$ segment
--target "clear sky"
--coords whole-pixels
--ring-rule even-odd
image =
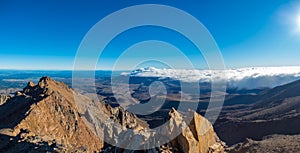
[[[162,4],[176,7],[185,11],[194,16],[205,25],[216,41],[224,58],[226,67],[231,68],[257,66],[281,66],[300,65],[300,3],[296,0],[246,0],[242,1],[234,0],[211,0],[207,1],[197,0],[172,0],[168,1],[154,0],[114,0],[77,1],[71,0],[66,1],[58,0],[0,0],[0,69],[72,69],[75,55],[81,41],[90,28],[104,17],[118,10],[129,6],[141,4]],[[196,54],[197,50],[187,39],[173,31],[162,28],[149,26],[136,28],[124,32],[114,39],[106,48],[101,56],[102,61],[98,63],[98,69],[109,69],[118,57],[125,49],[134,44],[142,41],[151,40],[158,40],[171,43],[182,51],[187,57],[193,61],[199,62],[197,68],[205,68],[205,62],[201,56]],[[180,58],[176,56],[170,56],[176,64]],[[146,56],[150,51],[144,50]],[[135,59],[129,57],[128,62]],[[122,69],[127,69],[126,64]],[[156,56],[163,56],[163,54],[159,54]],[[161,53],[165,49],[161,48]]]

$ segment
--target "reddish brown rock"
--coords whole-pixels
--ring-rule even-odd
[[[146,144],[151,137],[158,135],[167,137],[177,132],[179,135],[171,142],[156,149],[144,150],[150,152],[156,151],[165,152],[205,153],[208,152],[224,152],[224,145],[218,138],[208,120],[196,113],[192,113],[192,123],[186,123],[184,117],[174,109],[169,114],[169,123],[163,131],[156,133],[150,133],[144,132],[149,128],[147,123],[139,119],[133,114],[120,107],[113,108],[109,105],[101,102],[97,102],[89,97],[80,94],[71,89],[63,83],[55,81],[48,77],[42,77],[36,86],[31,82],[20,92],[6,102],[5,106],[0,106],[0,112],[4,112],[0,119],[0,150],[7,152],[38,151],[43,152],[97,152],[101,151],[108,152],[120,152],[129,151],[106,144],[101,140],[101,136],[105,135],[108,140],[117,144],[123,144],[128,148],[134,148],[137,143]],[[118,123],[120,127],[115,127],[112,123]],[[119,139],[120,133],[123,139]]]
[[[63,83],[56,82],[47,77],[42,77],[38,85],[34,85],[31,81],[28,86],[11,100],[11,103],[17,103],[16,107],[11,107],[12,109],[6,110],[6,115],[12,119],[19,120],[17,123],[13,123],[8,120],[4,120],[2,116],[2,123],[7,123],[13,131],[13,135],[16,136],[22,132],[22,130],[26,130],[28,133],[23,134],[22,139],[27,142],[32,137],[39,137],[42,141],[49,142],[53,141],[66,150],[79,150],[88,152],[99,151],[103,147],[104,143],[85,125],[74,102],[73,90],[69,88]]]

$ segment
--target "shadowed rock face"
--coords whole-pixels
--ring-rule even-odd
[[[113,152],[111,151],[123,152],[129,150],[120,149],[105,143],[100,138],[104,135],[109,139],[118,143],[124,143],[129,148],[137,143],[144,143],[154,135],[163,135],[163,133],[154,133],[151,136],[143,131],[150,129],[148,124],[138,118],[133,114],[120,107],[113,108],[109,105],[102,102],[95,103],[93,100],[76,92],[63,83],[55,81],[48,77],[42,77],[37,85],[31,82],[21,91],[16,93],[14,97],[8,99],[4,104],[0,105],[0,111],[2,114],[0,117],[0,150],[6,152],[27,152],[31,151],[50,152],[98,152],[102,150],[102,152]],[[166,128],[169,134],[175,131],[180,131],[180,135],[176,137],[173,141],[160,147],[143,151],[166,152],[185,152],[187,153],[224,152],[224,144],[220,141],[215,133],[211,124],[204,118],[196,113],[192,113],[192,120],[191,124],[185,122],[181,114],[174,110],[169,113],[169,124]],[[113,126],[108,119],[118,123],[125,132],[121,134],[127,138],[125,142],[119,142],[119,135],[121,130]],[[132,129],[133,132],[127,132],[126,129]],[[139,141],[142,137],[144,142]]]

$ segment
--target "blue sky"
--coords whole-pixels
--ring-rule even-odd
[[[216,41],[224,58],[226,67],[231,68],[257,66],[281,66],[300,65],[300,24],[297,25],[297,19],[300,15],[300,4],[297,0],[293,1],[282,0],[278,1],[270,0],[257,0],[233,1],[213,0],[207,1],[189,0],[183,1],[175,0],[169,1],[147,0],[129,0],[131,1],[117,0],[113,1],[109,0],[88,1],[30,0],[24,1],[18,0],[0,0],[0,58],[0,69],[72,69],[75,55],[81,41],[92,26],[106,16],[120,9],[135,5],[144,4],[162,4],[176,7],[187,12],[195,17],[205,25]],[[201,55],[197,53],[197,49],[189,40],[177,33],[168,29],[151,26],[135,28],[124,32],[115,38],[106,48],[100,58],[102,60],[98,64],[97,69],[110,69],[120,54],[127,48],[132,45],[141,41],[152,40],[159,40],[171,43],[182,51],[192,62],[196,63],[196,68],[206,68],[205,62]],[[175,56],[171,57],[176,65],[180,61],[180,57]],[[159,66],[159,64],[150,62],[149,66]],[[152,51],[147,50],[143,50],[145,56]],[[125,63],[123,69],[129,69]],[[135,59],[128,57],[128,62]],[[165,48],[161,48],[162,53]],[[156,56],[163,56],[159,54]]]

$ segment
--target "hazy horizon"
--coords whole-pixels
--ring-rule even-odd
[[[142,68],[152,67],[160,69],[167,69],[184,70],[214,70],[214,69],[204,68],[193,68],[195,69],[189,68],[177,68],[159,67],[151,66],[148,66],[144,67],[138,67],[134,69],[115,69],[117,70],[109,69],[75,69],[77,70],[73,69],[33,69],[27,68],[29,69],[7,68],[0,68],[0,71],[35,71],[128,71],[126,72],[131,71]],[[300,65],[282,65],[280,66],[255,66],[237,67],[225,67],[224,71],[225,70],[233,70],[237,69],[254,68],[262,68],[283,67],[300,67]],[[217,69],[215,69],[215,70],[219,70]]]

